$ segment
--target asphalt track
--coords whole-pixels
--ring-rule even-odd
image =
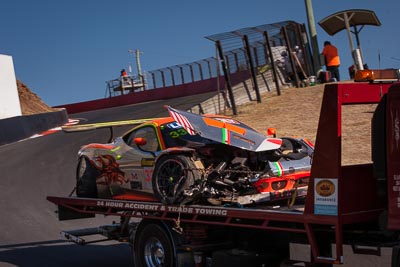
[[[55,213],[56,206],[46,200],[46,196],[66,196],[73,190],[75,182],[76,156],[78,149],[84,144],[97,142],[102,143],[106,142],[109,137],[109,132],[106,128],[93,131],[73,133],[65,133],[61,131],[48,135],[18,142],[0,147],[0,266],[16,266],[29,267],[58,266],[62,267],[71,266],[77,267],[92,266],[100,267],[111,266],[133,266],[132,252],[129,246],[125,244],[109,242],[107,244],[97,243],[85,246],[81,246],[66,242],[60,238],[59,231],[64,230],[93,227],[103,224],[110,223],[117,218],[98,216],[93,219],[85,219],[59,222]],[[138,104],[77,114],[73,114],[70,118],[86,119],[88,123],[167,116],[167,112],[163,105],[169,105],[175,108],[185,110],[210,97],[211,93],[200,95]],[[115,129],[115,135],[119,135],[129,128],[120,127]]]

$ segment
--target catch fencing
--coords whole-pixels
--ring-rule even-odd
[[[232,86],[245,80],[250,79],[252,80],[253,89],[256,93],[257,101],[261,102],[259,87],[257,80],[257,75],[267,72],[272,72],[275,85],[278,95],[280,94],[280,85],[285,82],[284,71],[281,67],[283,59],[282,55],[282,51],[286,50],[294,70],[295,68],[296,60],[293,56],[294,47],[297,46],[303,51],[303,68],[307,76],[313,75],[312,70],[313,70],[311,52],[310,47],[304,25],[291,21],[285,21],[281,22],[240,29],[234,31],[216,34],[204,37],[214,43],[216,48],[217,56],[203,59],[194,62],[176,65],[146,72],[143,81],[143,86],[133,89],[142,91],[160,88],[164,88],[197,82],[212,79],[219,81],[219,77],[223,76],[225,82],[216,84],[215,91],[219,90],[218,86],[223,87],[220,92],[227,92],[229,96],[230,106],[236,115],[236,108],[234,96],[232,92]],[[300,86],[299,76],[295,74],[294,85],[298,87]],[[110,96],[113,96],[118,90],[113,91],[109,89]],[[241,80],[236,79],[233,77],[241,77]]]

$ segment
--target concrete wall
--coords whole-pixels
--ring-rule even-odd
[[[13,117],[0,120],[0,145],[10,144],[30,137],[34,135],[58,126],[65,124],[68,120],[68,115],[65,109],[59,111],[39,114],[22,116]]]
[[[217,77],[190,83],[154,89],[117,96],[113,97],[77,103],[57,106],[54,108],[63,108],[67,109],[68,114],[73,114],[88,111],[108,108],[133,104],[157,100],[168,99],[200,94],[210,92],[217,92],[218,84],[220,88],[225,88],[225,82],[224,77],[219,77],[219,82]],[[231,84],[237,84],[244,80],[248,79],[249,75],[248,71],[243,71],[231,75]]]
[[[18,92],[15,74],[14,70],[14,66],[12,57],[7,55],[0,55],[0,119],[8,118],[22,115],[21,110]]]

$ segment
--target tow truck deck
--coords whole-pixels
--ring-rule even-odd
[[[310,249],[312,262],[323,264],[344,264],[343,247],[346,242],[347,232],[374,232],[386,236],[375,227],[384,218],[387,222],[387,229],[394,231],[400,230],[400,196],[398,188],[400,173],[399,123],[400,103],[400,84],[374,83],[349,83],[327,84],[324,93],[307,196],[292,206],[275,203],[250,207],[233,207],[194,205],[177,206],[151,202],[49,196],[47,200],[59,206],[59,220],[92,216],[96,214],[119,216],[122,221],[115,227],[122,234],[110,238],[122,240],[128,237],[129,219],[133,217],[154,222],[162,221],[170,225],[175,232],[184,233],[183,225],[203,225],[264,230],[271,232],[284,232],[301,235]],[[372,140],[372,148],[377,147],[379,155],[375,157],[375,163],[341,166],[342,139],[342,106],[353,104],[368,104],[385,102],[383,106],[377,108],[375,123],[371,128],[376,140]],[[322,248],[318,236],[321,231],[329,232],[330,241],[334,248],[332,253],[328,253]],[[386,195],[382,196],[378,191],[379,183],[375,173],[384,172]],[[85,243],[79,238],[76,234],[75,241]],[[99,234],[105,229],[97,229]],[[138,228],[136,224],[130,227]]]

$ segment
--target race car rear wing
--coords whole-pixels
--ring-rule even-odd
[[[146,119],[127,120],[121,121],[116,121],[104,122],[88,124],[82,124],[74,125],[62,126],[62,130],[67,133],[74,132],[79,132],[93,130],[97,129],[104,128],[119,126],[134,125],[139,124],[157,119],[158,118],[148,118]]]
[[[74,125],[70,125],[62,126],[62,130],[67,133],[78,132],[88,131],[93,130],[104,128],[109,128],[110,132],[110,136],[107,142],[109,143],[113,141],[114,135],[114,131],[113,127],[132,125],[136,125],[147,122],[157,119],[158,118],[147,118],[145,119],[128,120],[120,121],[116,121],[104,122],[88,124]]]

